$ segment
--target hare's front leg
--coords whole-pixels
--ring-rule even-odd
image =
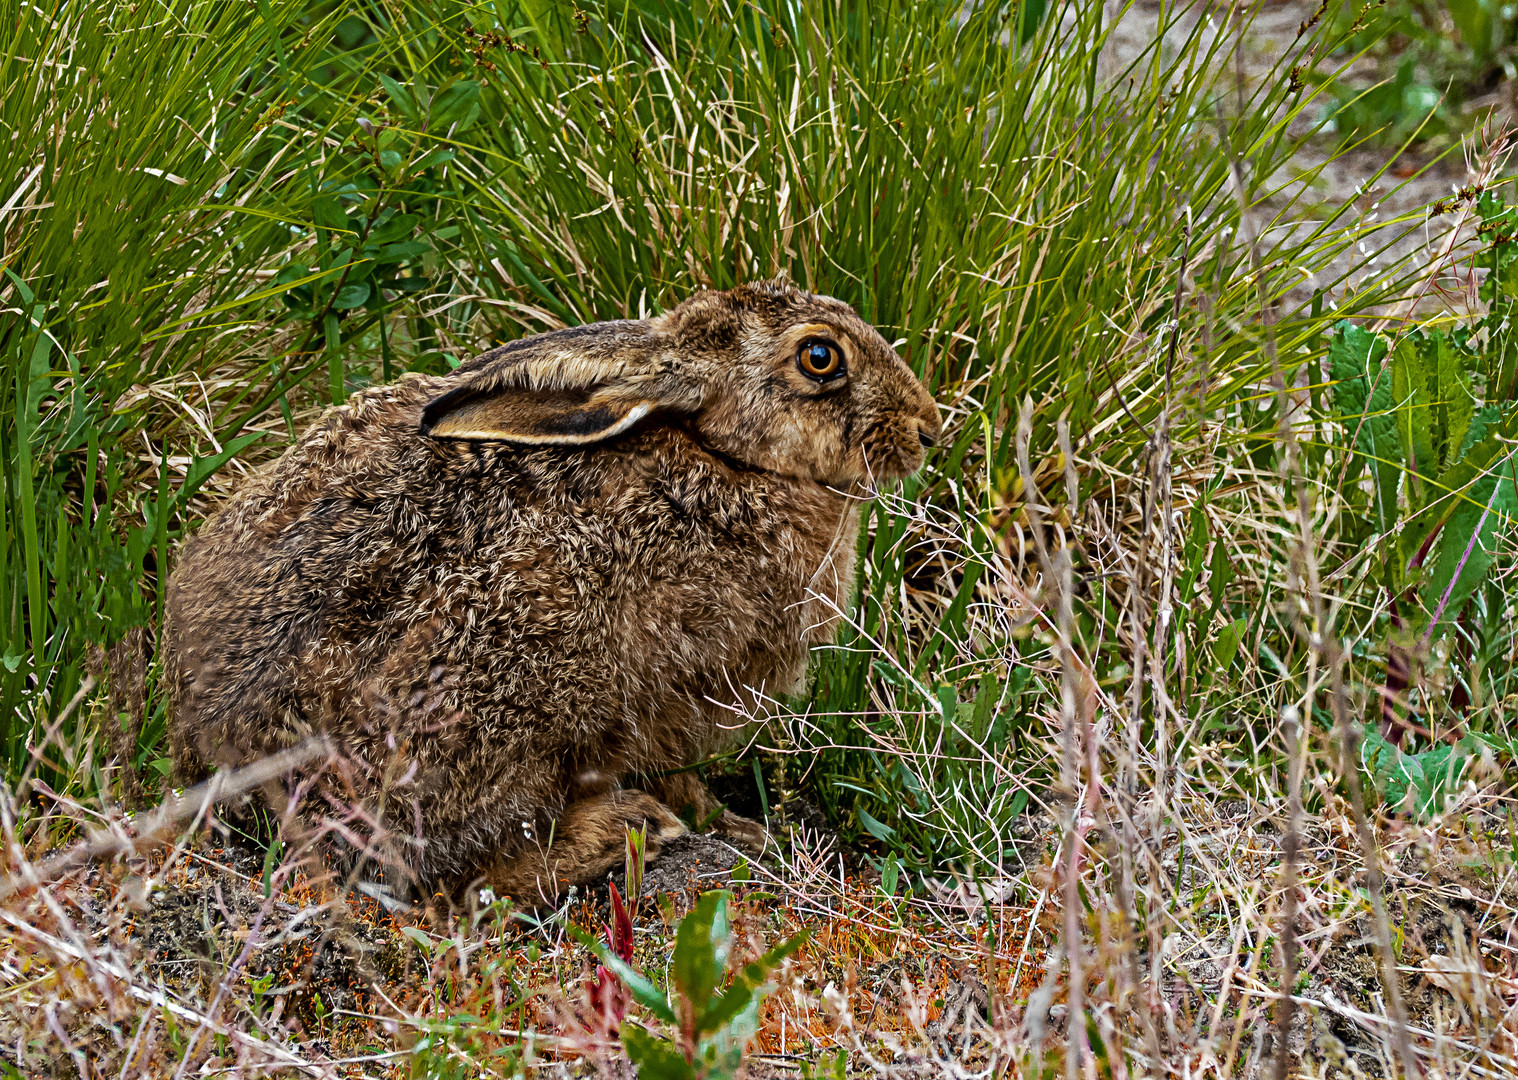
[[[482,878],[497,893],[530,905],[554,900],[570,886],[593,882],[624,862],[627,830],[648,827],[646,855],[650,860],[656,857],[663,843],[687,832],[683,822],[666,806],[645,792],[634,790],[616,790],[578,800],[567,807],[554,825],[551,846],[519,852],[486,868]]]

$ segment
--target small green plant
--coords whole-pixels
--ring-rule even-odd
[[[769,975],[804,943],[806,934],[795,935],[734,972],[729,965],[732,937],[729,915],[730,893],[719,890],[704,893],[678,926],[667,993],[609,947],[573,926],[570,933],[594,952],[603,967],[616,975],[634,1001],[674,1031],[668,1035],[629,1023],[621,1026],[623,1045],[644,1080],[688,1080],[736,1076],[747,1045],[757,1029],[759,1007],[768,990]]]
[[[1441,744],[1416,754],[1404,752],[1382,736],[1375,724],[1365,726],[1361,749],[1362,763],[1388,805],[1408,810],[1421,820],[1444,813],[1450,799],[1463,786],[1472,766],[1492,749],[1476,734],[1469,734],[1452,744]]]
[[[1390,637],[1382,704],[1383,734],[1395,747],[1406,726],[1398,717],[1414,675],[1413,664],[1436,640],[1454,634],[1457,656],[1463,637],[1456,629],[1471,599],[1493,569],[1500,543],[1518,516],[1518,482],[1513,451],[1518,415],[1513,398],[1515,348],[1513,338],[1518,295],[1509,283],[1514,212],[1489,192],[1480,196],[1481,231],[1494,235],[1489,277],[1482,290],[1490,312],[1473,325],[1413,332],[1393,341],[1344,321],[1335,327],[1328,356],[1334,403],[1346,444],[1339,489],[1346,493],[1360,519],[1352,531],[1365,543],[1389,602]]]
[[[250,982],[250,986],[254,1016],[262,1017],[266,1015],[268,1008],[267,998],[274,981],[274,971],[267,971]]]

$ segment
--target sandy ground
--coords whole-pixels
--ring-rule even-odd
[[[1472,234],[1473,224],[1457,215],[1427,216],[1428,205],[1490,175],[1490,140],[1477,131],[1461,146],[1433,156],[1417,147],[1399,154],[1386,148],[1346,149],[1331,135],[1317,135],[1262,187],[1278,191],[1264,202],[1279,228],[1305,230],[1347,204],[1351,209],[1340,222],[1357,224],[1364,231],[1360,243],[1334,266],[1341,281],[1324,284],[1329,299],[1392,266],[1430,279],[1439,267],[1442,289],[1425,289],[1418,311],[1429,314],[1443,307],[1469,308],[1471,300],[1452,289],[1450,263]],[[1171,57],[1200,20],[1204,39],[1224,35],[1230,85],[1242,78],[1246,92],[1283,69],[1305,66],[1324,74],[1338,70],[1342,59],[1323,56],[1310,65],[1297,29],[1318,10],[1318,3],[1283,0],[1239,4],[1237,22],[1231,5],[1200,6],[1169,17],[1168,28],[1161,34],[1162,5],[1151,0],[1142,0],[1126,10],[1108,0],[1108,10],[1116,21],[1103,62],[1110,79],[1150,51],[1158,37],[1162,57]],[[1292,124],[1292,134],[1307,136],[1328,112],[1332,100],[1325,95],[1312,102]],[[1377,81],[1377,62],[1364,56],[1339,74],[1345,82],[1363,88]],[[1463,106],[1473,125],[1495,109],[1497,123],[1505,121],[1505,99],[1495,94]],[[1303,283],[1302,299],[1308,298],[1317,282]],[[1234,53],[1241,24],[1243,48]]]

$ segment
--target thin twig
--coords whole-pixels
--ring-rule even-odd
[[[331,754],[326,739],[313,738],[233,772],[219,772],[195,788],[167,800],[155,811],[138,820],[135,837],[111,828],[97,828],[75,846],[36,865],[27,863],[0,881],[0,902],[16,893],[52,881],[94,860],[132,855],[167,841],[184,821],[196,819],[218,803],[258,788]]]

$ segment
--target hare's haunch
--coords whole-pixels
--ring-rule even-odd
[[[860,491],[915,470],[940,431],[935,403],[890,346],[843,302],[765,283],[696,296],[662,317],[571,328],[509,343],[441,377],[410,376],[331,409],[276,462],[253,476],[184,548],[168,586],[165,661],[176,767],[185,781],[322,732],[341,753],[359,802],[405,840],[398,853],[420,882],[484,880],[530,902],[600,874],[621,855],[625,826],[649,823],[651,840],[678,834],[681,822],[660,799],[710,800],[687,781],[626,786],[635,776],[677,769],[717,746],[735,714],[799,688],[810,648],[829,639],[851,588]]]

